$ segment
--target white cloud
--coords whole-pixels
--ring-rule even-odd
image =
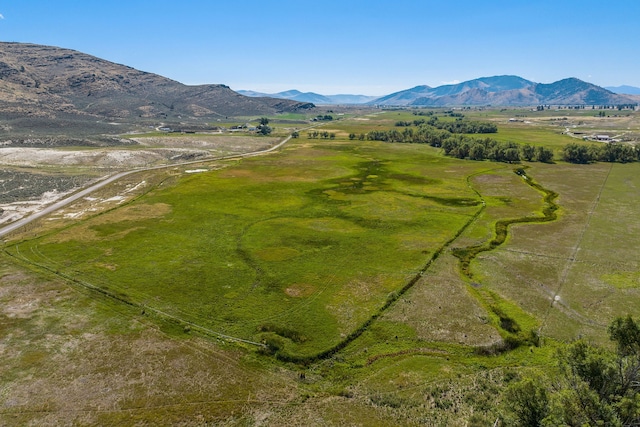
[[[4,17],[0,12],[0,20],[3,20],[4,18]]]
[[[461,81],[456,79],[451,81],[445,82],[446,81],[441,82],[443,86],[444,85],[452,85],[460,83],[460,82]]]

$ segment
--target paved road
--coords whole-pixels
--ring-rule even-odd
[[[290,135],[280,143],[268,149],[247,153],[220,157],[209,159],[166,165],[135,169],[118,173],[107,178],[97,183],[51,205],[38,212],[0,228],[0,238],[35,220],[52,213],[73,202],[90,194],[95,191],[128,175],[140,172],[161,169],[170,168],[192,164],[199,164],[207,162],[239,158],[251,157],[267,153],[278,149],[291,139]]]

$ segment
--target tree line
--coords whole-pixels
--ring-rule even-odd
[[[479,160],[488,160],[513,163],[523,160],[549,163],[553,161],[554,152],[546,147],[534,147],[528,144],[523,145],[512,142],[500,142],[489,137],[481,138],[465,135],[442,128],[438,128],[425,123],[416,128],[406,127],[401,131],[397,129],[371,131],[366,134],[357,135],[353,133],[349,135],[350,139],[381,141],[395,143],[417,143],[428,144],[434,147],[442,147],[445,155],[462,159]],[[453,129],[464,129],[460,126]],[[473,124],[482,122],[467,122]]]
[[[319,138],[326,139],[335,139],[335,133],[331,132],[324,131],[320,132],[320,131],[315,130],[311,132],[306,133],[309,139],[315,139]]]
[[[606,143],[599,145],[583,145],[575,143],[570,143],[563,147],[562,154],[563,160],[571,163],[584,164],[600,161],[605,162],[611,162],[626,163],[640,161],[640,150],[628,144],[616,144]]]
[[[437,122],[437,118],[432,116],[428,120],[420,119],[409,122],[396,123],[396,127],[403,127],[403,129],[373,130],[367,133],[349,134],[349,139],[380,141],[394,143],[419,143],[442,148],[445,155],[458,158],[481,161],[488,160],[501,162],[516,163],[523,160],[550,163],[554,160],[554,151],[546,147],[512,142],[501,142],[489,137],[482,138],[468,135],[473,127],[480,133],[487,133],[483,130],[490,130],[496,125],[480,122],[447,122],[454,125],[438,127],[430,124]],[[611,162],[626,163],[640,161],[640,150],[631,145],[606,143],[595,145],[586,145],[575,143],[571,143],[564,146],[561,152],[562,160],[571,163],[584,164],[596,162]]]
[[[472,121],[462,120],[462,117],[458,117],[455,121],[441,121],[435,116],[431,116],[427,119],[416,119],[412,121],[397,121],[395,124],[396,127],[404,127],[428,125],[442,130],[446,130],[452,133],[459,134],[481,134],[496,133],[498,129],[496,125],[488,122]]]
[[[487,160],[511,163],[516,163],[522,160],[549,163],[553,162],[554,154],[551,149],[541,146],[535,147],[529,144],[520,144],[513,142],[502,142],[489,138],[473,138],[463,135],[456,135],[445,140],[442,146],[445,155],[462,159],[478,160],[476,161]]]

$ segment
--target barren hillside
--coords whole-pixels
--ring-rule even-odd
[[[262,115],[301,110],[312,108],[313,104],[270,98],[250,98],[239,94],[222,84],[189,86],[155,74],[141,71],[72,50],[31,44],[13,43],[0,43],[0,100],[3,104],[1,114],[6,118],[28,117],[46,119],[84,116],[91,119],[102,118],[118,120],[155,119],[202,119],[244,115]]]

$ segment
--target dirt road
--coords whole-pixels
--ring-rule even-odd
[[[271,152],[281,147],[291,139],[290,135],[273,147],[263,150],[247,153],[218,157],[205,160],[199,160],[167,165],[139,168],[118,173],[75,193],[68,197],[58,201],[31,215],[16,221],[0,228],[0,238],[16,230],[33,221],[50,214],[79,199],[87,196],[93,192],[126,176],[135,173],[146,171],[169,168],[193,164],[201,164],[207,162],[231,159],[253,157]]]

